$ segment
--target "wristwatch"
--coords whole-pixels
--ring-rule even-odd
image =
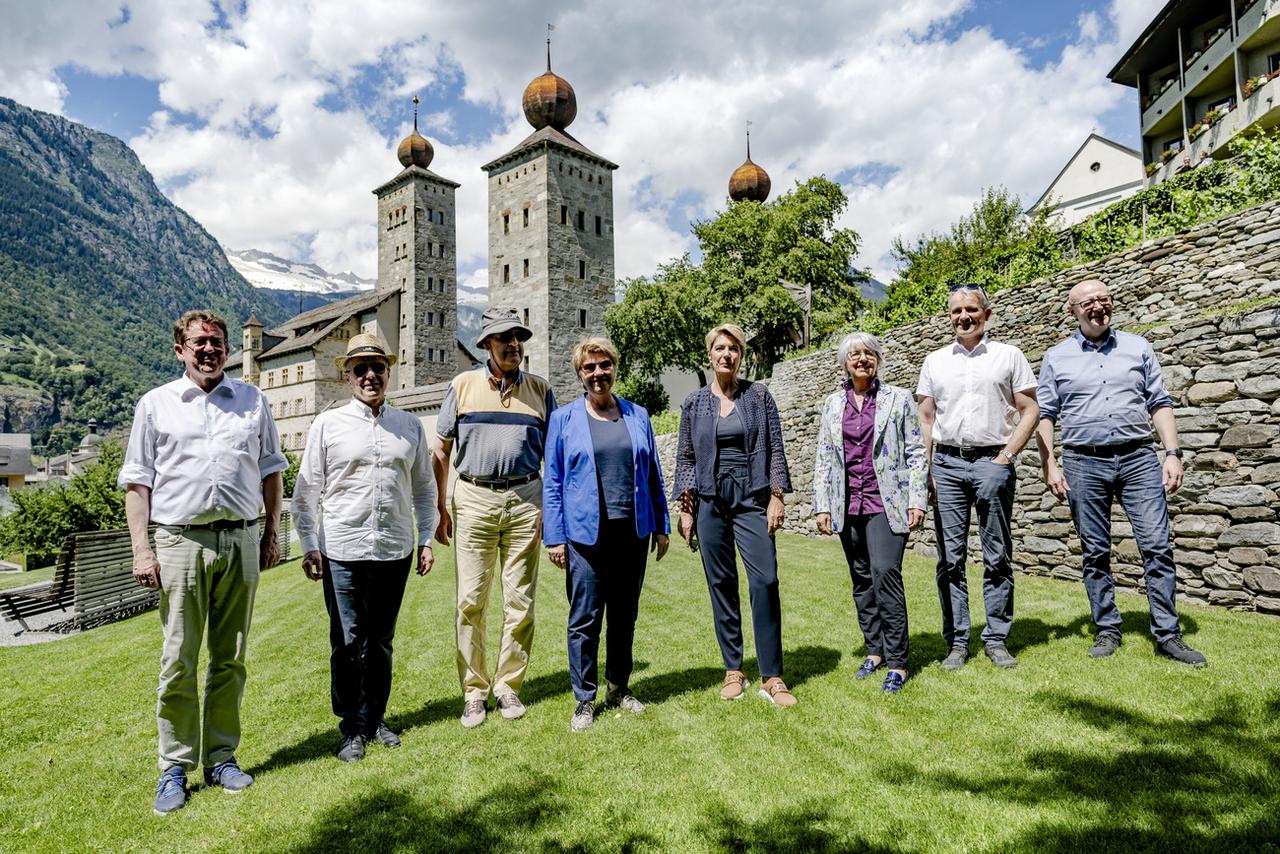
[[[1178,448],[1171,448],[1165,450],[1166,456],[1172,456],[1177,458],[1182,459],[1184,455],[1182,449]]]

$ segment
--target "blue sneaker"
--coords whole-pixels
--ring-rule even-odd
[[[896,672],[890,671],[885,678],[882,689],[883,693],[887,695],[894,695],[901,691],[904,685],[905,680],[902,674]]]
[[[157,784],[154,811],[157,815],[167,815],[185,806],[187,796],[185,771],[179,766],[172,766],[162,773]]]
[[[882,662],[877,664],[871,657],[867,657],[854,675],[854,679],[862,680],[868,677],[882,666]]]
[[[241,770],[234,757],[216,765],[211,769],[206,769],[204,773],[206,786],[221,786],[228,794],[236,794],[243,791],[253,784],[254,780],[250,775]]]

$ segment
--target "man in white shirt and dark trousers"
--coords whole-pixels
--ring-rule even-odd
[[[302,569],[310,580],[323,580],[325,602],[330,618],[332,711],[341,719],[337,758],[350,762],[361,760],[370,741],[397,748],[401,740],[383,721],[391,689],[393,638],[409,571],[415,556],[417,574],[424,577],[434,565],[430,539],[437,525],[436,490],[429,443],[418,418],[384,403],[394,357],[377,335],[359,334],[350,339],[346,354],[336,360],[353,395],[348,405],[319,414],[309,430],[291,505],[304,556]]]
[[[1016,660],[1006,647],[1013,611],[1013,587],[1011,522],[1015,485],[1015,457],[1028,441],[1037,423],[1036,379],[1023,353],[1017,347],[989,340],[984,331],[993,311],[982,287],[971,283],[951,287],[949,317],[956,341],[926,356],[917,388],[921,424],[929,463],[938,553],[937,573],[944,637],[950,651],[941,664],[947,670],[958,670],[967,662],[970,625],[967,584],[965,575],[968,528],[972,509],[977,510],[984,564],[983,595],[987,620],[982,636],[985,653],[999,668],[1015,667]]]
[[[233,756],[240,740],[240,705],[246,678],[246,644],[259,572],[279,562],[277,534],[283,487],[280,472],[288,466],[267,404],[258,388],[226,377],[222,371],[229,351],[227,322],[212,312],[188,311],[173,325],[174,351],[186,370],[181,378],[150,391],[139,401],[118,483],[126,490],[126,510],[133,548],[133,575],[140,585],[160,588],[159,609],[164,638],[157,706],[160,776],[154,807],[158,814],[168,814],[186,805],[186,774],[203,762],[205,783],[235,794],[253,783]],[[209,657],[202,716],[197,690],[199,650],[207,627]],[[147,533],[151,522],[157,524],[154,551]],[[258,518],[264,506],[266,519],[260,532]]]

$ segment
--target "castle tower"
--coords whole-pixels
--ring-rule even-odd
[[[731,174],[728,186],[729,197],[734,201],[750,200],[762,203],[767,200],[771,187],[771,181],[766,171],[751,160],[750,151],[750,121],[746,133],[746,161]]]
[[[614,302],[614,239],[612,173],[618,166],[588,149],[565,130],[577,113],[575,90],[551,70],[550,39],[547,40],[547,71],[533,80],[523,94],[523,110],[535,131],[512,150],[482,167],[488,173],[489,305],[519,309],[535,335],[525,344],[527,369],[548,378],[559,402],[568,402],[583,392],[570,362],[572,347],[589,334],[604,334],[604,310]]]
[[[257,385],[259,380],[258,373],[257,357],[261,354],[263,343],[263,324],[256,318],[256,314],[251,312],[250,318],[243,323],[242,368],[241,379],[246,383]]]
[[[399,145],[397,154],[404,171],[374,190],[378,209],[378,290],[400,290],[399,317],[381,325],[384,330],[390,329],[388,344],[399,356],[390,389],[403,389],[451,379],[457,371],[456,240],[455,191],[460,185],[428,170],[435,152],[429,141],[418,133],[417,122],[418,97],[414,96],[414,129]]]

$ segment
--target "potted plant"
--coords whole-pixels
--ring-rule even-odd
[[[1152,175],[1161,167],[1162,163],[1158,161],[1145,164],[1145,173],[1148,177]]]
[[[1167,163],[1177,155],[1178,149],[1170,148],[1163,151],[1160,157],[1160,161],[1162,164]]]

